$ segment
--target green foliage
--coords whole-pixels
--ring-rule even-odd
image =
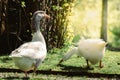
[[[68,26],[66,31],[65,34],[64,38],[65,44],[64,42],[65,45],[70,44],[71,44],[74,37],[73,28],[70,26]]]
[[[120,25],[119,27],[115,27],[112,29],[112,33],[116,36],[118,36],[116,37],[120,36]]]
[[[23,1],[21,1],[21,5],[22,7],[26,7],[25,2]]]
[[[80,39],[80,35],[76,35],[76,37],[75,35],[72,42],[75,43],[79,41]]]
[[[63,46],[71,43],[74,36],[73,33],[73,29],[72,29],[69,17],[71,16],[72,12],[73,4],[74,0],[62,0],[58,1],[51,1],[47,4],[49,8],[48,10],[48,14],[49,12],[51,17],[52,17],[51,22],[51,26],[49,28],[51,29],[48,29],[49,31],[47,39],[48,47],[50,49],[55,47],[59,48],[63,47]]]
[[[112,44],[112,46],[116,47],[120,47],[120,26],[116,27],[115,27],[110,31],[112,32],[114,36],[113,35],[113,40],[111,44]]]

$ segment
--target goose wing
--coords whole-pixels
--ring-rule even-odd
[[[10,56],[11,57],[27,57],[33,59],[38,59],[44,57],[42,56],[46,56],[46,46],[44,46],[41,42],[37,41],[39,42],[29,42],[22,45],[18,48],[13,51],[12,52]]]

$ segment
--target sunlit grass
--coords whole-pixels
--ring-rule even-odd
[[[63,48],[65,49],[57,49],[50,51],[49,52],[46,59],[45,59],[44,63],[39,66],[38,70],[53,71],[64,71],[68,72],[66,71],[79,72],[88,72],[92,74],[93,73],[110,74],[120,74],[120,52],[111,51],[107,50],[106,51],[105,55],[103,59],[104,68],[99,68],[99,64],[94,65],[90,65],[92,66],[90,67],[94,69],[88,69],[88,70],[84,67],[86,67],[86,62],[84,58],[78,58],[77,55],[73,55],[69,60],[65,61],[61,64],[63,66],[57,66],[57,65],[59,61],[63,56],[67,50],[67,48]],[[48,74],[50,75],[41,74],[37,74],[35,78],[39,78],[44,80],[51,80],[56,79],[60,80],[60,79],[75,79],[75,80],[80,78],[83,79],[88,78],[90,77],[80,76],[73,76],[69,77],[71,76],[56,75]],[[1,69],[4,68],[18,69],[14,64],[11,58],[10,59],[7,55],[5,56],[1,56],[0,59],[0,67]],[[15,73],[11,72],[7,73],[7,71],[5,72],[0,72],[0,76],[4,78],[11,77],[15,77],[22,78],[24,77],[24,73]],[[31,74],[30,72],[29,76],[32,80],[32,72]],[[59,79],[57,78],[61,78]]]

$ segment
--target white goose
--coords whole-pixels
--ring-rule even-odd
[[[73,54],[77,54],[77,55],[85,58],[87,62],[87,66],[89,69],[89,65],[88,61],[89,61],[93,64],[95,64],[99,62],[101,63],[99,65],[101,69],[103,67],[102,63],[102,59],[104,55],[105,51],[106,42],[101,39],[82,39],[82,41],[81,39],[77,45],[79,46],[72,48],[72,50],[68,51],[66,55],[64,55],[64,57],[60,60],[59,64],[64,61],[70,58]]]
[[[45,58],[47,53],[46,44],[43,36],[41,32],[40,31],[40,27],[39,29],[40,25],[40,21],[41,19],[46,17],[47,18],[51,18],[43,11],[37,11],[33,14],[32,21],[32,26],[35,30],[34,34],[33,32],[33,37],[31,42],[28,42],[23,44],[18,48],[13,51],[12,52],[10,55],[10,57],[12,57],[15,64],[18,68],[25,72],[25,76],[27,77],[27,73],[28,71],[33,69],[34,71],[34,75],[36,71],[36,69],[42,62]]]

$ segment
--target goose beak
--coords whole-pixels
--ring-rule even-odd
[[[46,14],[44,14],[45,18],[50,19],[50,16]]]

